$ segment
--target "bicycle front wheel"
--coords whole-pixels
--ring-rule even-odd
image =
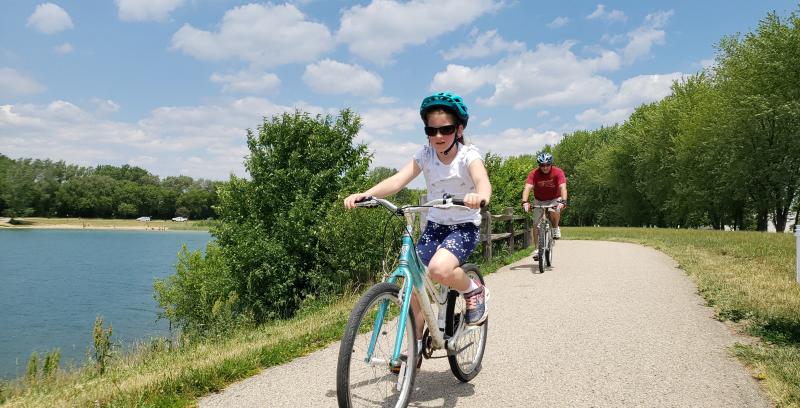
[[[459,327],[463,325],[461,329],[467,331],[456,340],[454,355],[448,352],[448,361],[452,372],[456,378],[463,382],[467,382],[474,378],[480,371],[486,343],[488,330],[488,318],[481,326],[467,326],[465,322],[466,304],[462,295],[456,291],[452,290],[448,293],[448,299],[446,311],[445,332],[446,336],[453,336]],[[465,263],[462,267],[469,278],[480,281],[482,285],[484,281],[476,265]]]
[[[553,238],[553,234],[552,229],[548,229],[547,236],[547,247],[545,251],[546,253],[546,266],[551,267],[552,265],[553,253],[555,242]]]
[[[337,395],[339,407],[407,407],[416,373],[417,358],[414,319],[410,309],[406,316],[400,316],[402,304],[398,296],[400,287],[395,284],[383,282],[372,287],[360,298],[350,315],[340,347],[337,371]],[[390,366],[397,335],[401,321],[405,321],[405,332],[401,347],[403,355],[399,370]],[[371,356],[369,349],[374,338]]]

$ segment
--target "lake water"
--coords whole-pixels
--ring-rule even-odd
[[[184,243],[190,250],[203,249],[212,238],[208,232],[110,231],[102,230],[0,230],[0,379],[24,375],[28,359],[34,350],[41,354],[58,347],[62,352],[61,368],[71,363],[78,365],[86,361],[87,352],[92,344],[92,331],[96,315],[102,315],[106,326],[111,323],[113,327],[112,341],[127,344],[157,336],[168,336],[168,321],[157,321],[158,306],[154,299],[153,280],[174,274],[178,251]]]

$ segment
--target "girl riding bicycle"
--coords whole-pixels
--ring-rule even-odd
[[[488,204],[492,191],[486,170],[478,150],[475,146],[464,144],[463,133],[469,118],[467,107],[460,96],[446,91],[429,96],[422,101],[420,112],[429,142],[398,172],[364,192],[350,195],[344,201],[344,206],[349,209],[354,208],[356,202],[370,196],[381,198],[397,193],[421,173],[425,176],[429,201],[447,194],[458,197],[463,195],[464,205],[471,209],[445,211],[432,207],[427,216],[427,224],[417,246],[417,253],[427,268],[432,280],[463,293],[467,306],[466,322],[470,325],[481,325],[488,316],[488,290],[479,282],[469,279],[461,267],[479,242],[480,206],[482,202]],[[418,301],[414,296],[412,304],[416,322],[424,322]],[[416,327],[417,338],[421,338],[424,327]]]

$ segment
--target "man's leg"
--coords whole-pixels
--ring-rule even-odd
[[[554,228],[553,234],[553,238],[556,239],[560,239],[561,237],[559,224],[561,215],[561,212],[557,211],[553,211],[552,213],[551,211],[551,222]]]

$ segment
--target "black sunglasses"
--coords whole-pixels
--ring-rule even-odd
[[[425,126],[424,129],[426,135],[430,137],[436,136],[437,132],[445,136],[452,134],[456,131],[458,125],[450,124],[452,125],[447,125],[439,127],[433,127]]]

